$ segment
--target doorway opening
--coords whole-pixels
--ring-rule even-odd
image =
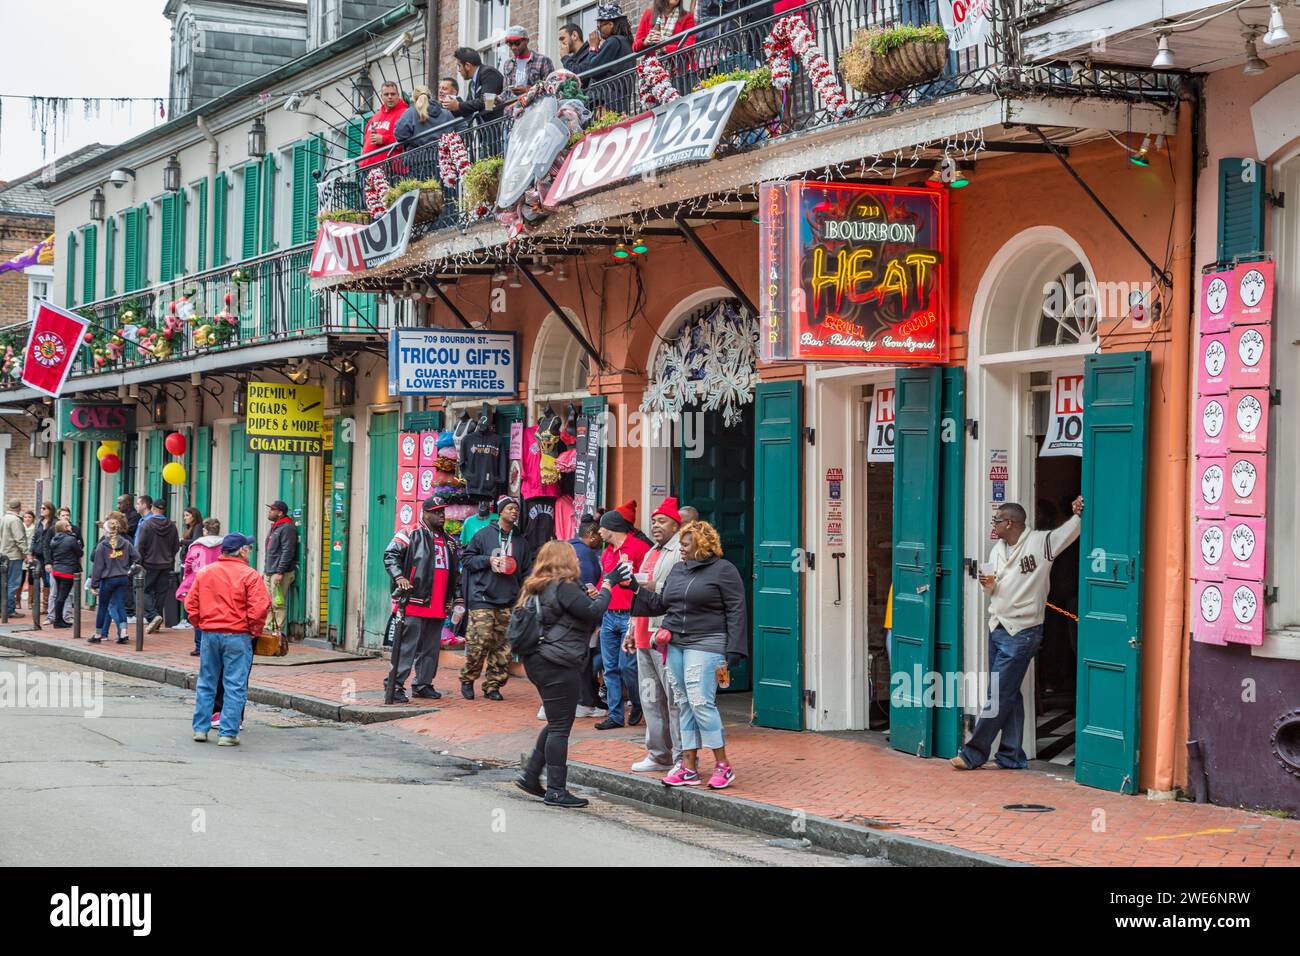
[[[889,727],[890,649],[890,604],[893,569],[893,497],[894,478],[892,409],[893,385],[862,385],[862,405],[865,409],[868,433],[866,446],[865,519],[866,622],[869,671],[868,679],[867,728],[871,730],[885,730]]]

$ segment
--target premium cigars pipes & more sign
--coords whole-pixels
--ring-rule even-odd
[[[760,189],[760,354],[764,361],[787,360],[912,364],[945,362],[948,357],[948,198],[945,190],[814,182],[764,183]]]

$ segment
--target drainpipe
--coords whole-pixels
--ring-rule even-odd
[[[208,158],[208,193],[211,198],[215,183],[215,178],[217,174],[219,161],[218,144],[204,117],[200,115],[196,120],[197,128],[209,145]],[[211,201],[215,203],[215,196]]]
[[[1185,741],[1179,737],[1187,716],[1184,689],[1188,655],[1187,592],[1188,508],[1191,352],[1192,348],[1194,257],[1195,99],[1186,95],[1180,99],[1173,157],[1175,174],[1173,282],[1168,355],[1169,382],[1166,412],[1171,470],[1181,478],[1161,496],[1169,510],[1168,531],[1165,538],[1165,600],[1157,684],[1158,713],[1154,767],[1150,790],[1167,795],[1177,785],[1180,757],[1186,758]]]

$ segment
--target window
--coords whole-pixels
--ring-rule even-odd
[[[558,29],[568,23],[575,24],[581,28],[584,41],[596,30],[596,12],[598,4],[595,0],[553,0],[557,11],[551,35],[545,38],[545,48],[551,51],[557,66],[559,65],[558,54]],[[635,31],[639,14],[629,16]]]
[[[338,38],[341,32],[341,0],[309,0],[308,11],[308,48],[313,49]]]
[[[505,52],[501,42],[501,36],[509,25],[510,8],[508,3],[499,3],[494,0],[461,0],[460,39],[462,45],[472,47],[480,52],[484,64],[496,67],[505,60]]]
[[[189,110],[192,91],[193,67],[193,55],[198,29],[189,13],[182,13],[178,20],[174,33],[172,60],[173,65],[171,96],[173,103],[171,115],[179,115]]]
[[[1045,285],[1042,313],[1039,325],[1037,346],[1072,345],[1095,340],[1097,335],[1098,313],[1096,298],[1089,285],[1086,270],[1077,262]]]
[[[52,294],[54,277],[53,267],[47,266],[32,266],[25,271],[28,278],[28,319],[34,321],[37,309],[41,303],[48,300]]]

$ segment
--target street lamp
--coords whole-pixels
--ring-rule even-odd
[[[362,114],[369,109],[373,101],[375,91],[368,68],[362,67],[353,82],[354,104],[356,113]]]
[[[261,159],[266,153],[266,129],[260,117],[254,119],[248,135],[248,154],[251,159]]]
[[[97,187],[90,200],[90,218],[94,221],[104,221],[106,214],[106,203],[105,196],[101,188]]]
[[[173,192],[179,190],[181,181],[181,167],[176,155],[172,154],[164,167],[163,174],[163,185],[164,191]]]

